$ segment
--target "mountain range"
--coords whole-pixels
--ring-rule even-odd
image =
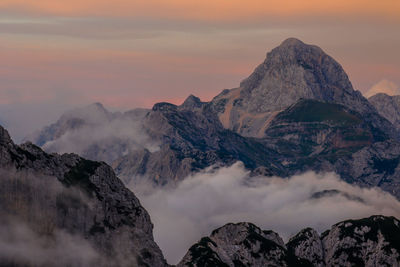
[[[153,226],[147,213],[133,193],[127,189],[115,175],[112,169],[104,163],[87,160],[74,154],[47,154],[34,144],[15,145],[6,130],[0,126],[0,168],[1,174],[0,185],[0,266],[168,266],[161,251],[153,239],[152,230]],[[400,221],[393,217],[373,216],[365,219],[344,221],[333,225],[331,229],[320,234],[308,227],[295,235],[285,244],[278,234],[270,230],[263,230],[251,223],[229,223],[213,231],[209,237],[204,237],[191,247],[177,266],[354,266],[398,266],[400,261]]]
[[[400,142],[399,138],[400,104],[398,97],[379,94],[367,99],[354,89],[340,64],[318,47],[290,38],[267,54],[266,59],[236,89],[224,90],[209,102],[202,102],[198,97],[191,95],[180,105],[157,103],[150,109],[136,109],[125,112],[110,112],[102,104],[97,103],[65,113],[58,121],[27,137],[25,143],[18,145],[13,142],[6,129],[0,127],[0,266],[170,266],[153,237],[153,225],[148,213],[133,192],[142,183],[149,184],[159,190],[168,190],[177,186],[193,174],[214,168],[230,166],[240,161],[249,173],[247,182],[273,177],[283,179],[310,171],[319,173],[334,172],[345,182],[365,188],[379,188],[400,199]],[[192,245],[176,266],[400,266],[400,221],[393,217],[375,215],[368,218],[341,221],[322,234],[311,228],[305,228],[285,242],[278,234],[270,230],[264,230],[249,222],[227,223]],[[362,202],[366,200],[334,189],[314,193],[310,199],[319,199],[331,195],[338,195],[355,202]]]
[[[175,186],[190,174],[211,166],[228,166],[239,160],[255,175],[287,177],[308,171],[337,173],[344,181],[364,187],[379,187],[399,198],[400,194],[399,177],[400,150],[398,120],[400,107],[395,97],[380,94],[367,99],[358,91],[354,90],[348,76],[340,65],[319,47],[306,44],[296,38],[290,38],[268,53],[266,58],[238,88],[224,90],[209,102],[203,102],[192,94],[179,106],[164,102],[155,104],[152,109],[137,109],[122,113],[111,113],[98,103],[64,114],[57,122],[26,138],[49,152],[73,152],[92,160],[106,161],[127,186],[147,182],[157,186]]]

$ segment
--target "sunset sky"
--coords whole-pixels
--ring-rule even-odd
[[[266,53],[289,37],[297,37],[305,42],[318,45],[342,64],[356,89],[364,92],[377,84],[389,84],[394,88],[400,86],[400,0],[366,0],[305,1],[237,0],[148,0],[144,1],[130,0],[1,0],[0,8],[0,122],[6,125],[17,139],[26,131],[32,131],[55,119],[66,109],[98,101],[114,110],[124,110],[136,107],[151,107],[157,100],[179,103],[190,94],[194,94],[207,101],[223,89],[236,87],[264,58]]]

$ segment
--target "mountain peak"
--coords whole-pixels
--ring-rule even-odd
[[[195,96],[191,94],[186,99],[182,104],[180,107],[184,109],[188,109],[190,110],[194,109],[199,108],[201,107],[203,103],[201,102],[200,98]]]
[[[219,118],[224,127],[231,129],[245,136],[263,137],[266,129],[273,116],[301,99],[312,99],[324,102],[341,104],[360,113],[371,113],[373,108],[359,92],[355,91],[347,75],[340,64],[322,50],[318,46],[307,44],[296,38],[288,38],[267,54],[266,58],[254,71],[250,76],[242,81],[239,88],[235,88],[214,98],[213,103],[219,113]]]
[[[291,37],[287,39],[282,42],[280,46],[282,47],[287,46],[296,46],[305,45],[305,43],[298,39],[293,37]]]

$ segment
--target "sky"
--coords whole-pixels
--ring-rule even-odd
[[[131,0],[68,0],[1,0],[0,8],[0,123],[7,126],[16,139],[55,120],[65,110],[99,101],[113,110],[125,110],[137,107],[151,107],[155,102],[166,101],[179,104],[190,94],[198,95],[202,100],[209,100],[223,89],[237,87],[241,80],[248,76],[256,66],[264,60],[266,53],[290,36],[321,47],[344,67],[356,89],[365,92],[376,85],[390,84],[398,89],[400,82],[400,33],[400,0],[371,1],[367,0],[306,1],[286,0],[251,0],[247,1],[231,0],[149,0],[145,1]]]

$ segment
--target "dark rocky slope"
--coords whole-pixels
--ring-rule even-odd
[[[263,231],[251,223],[228,224],[213,231],[210,237],[205,237],[191,247],[178,266],[400,266],[400,222],[393,217],[374,216],[359,220],[349,220],[336,224],[329,230],[320,235],[314,230],[310,228],[305,229],[290,239],[286,245],[278,235],[271,231]]]
[[[103,163],[87,160],[73,154],[51,155],[45,153],[38,147],[29,143],[19,146],[13,143],[7,131],[0,126],[0,210],[1,214],[0,229],[3,233],[10,233],[9,239],[2,235],[1,242],[0,262],[13,266],[165,266],[166,263],[158,246],[153,240],[152,230],[153,226],[149,216],[133,193],[127,189],[115,175],[111,167]],[[59,240],[60,236],[69,237],[65,240],[79,239],[79,244],[84,243],[92,253],[91,258],[83,257],[81,261],[77,255],[86,253],[75,248],[76,243],[69,249],[64,239]],[[37,242],[24,251],[18,250],[28,237],[24,235],[18,239],[19,228],[13,232],[15,227],[20,226],[35,237],[32,242]],[[64,252],[59,254],[65,258],[54,258],[47,249],[58,247]],[[30,255],[31,249],[39,251],[37,256]],[[43,254],[43,259],[39,259],[41,254]]]

